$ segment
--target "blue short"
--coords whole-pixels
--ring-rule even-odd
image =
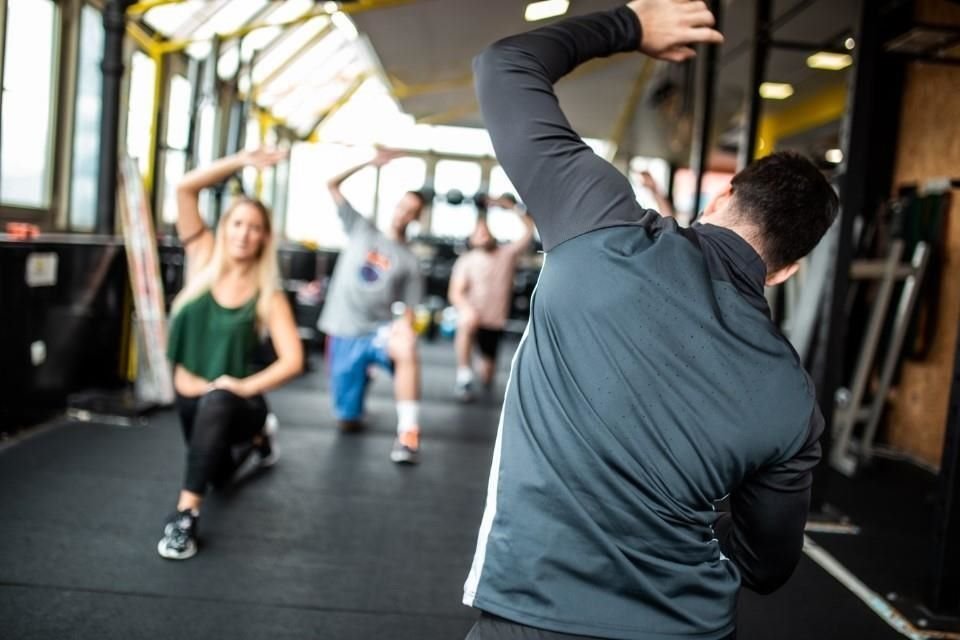
[[[334,414],[340,420],[359,420],[363,414],[365,391],[369,379],[368,370],[370,366],[377,365],[392,373],[394,368],[387,351],[387,338],[389,334],[389,327],[385,327],[378,333],[354,337],[343,337],[329,336],[327,346],[327,359]]]

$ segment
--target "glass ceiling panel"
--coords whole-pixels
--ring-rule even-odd
[[[210,54],[209,39],[216,34],[221,35],[231,33],[253,19],[267,6],[269,0],[230,0],[191,33],[187,33],[184,37],[199,41],[192,44],[187,48],[187,54],[195,58],[203,58]],[[228,42],[226,46],[235,46]]]
[[[309,20],[286,37],[268,52],[254,65],[253,74],[254,82],[258,84],[271,74],[290,57],[298,54],[305,45],[330,23],[329,17],[319,16]]]
[[[314,0],[286,0],[283,2],[277,2],[278,7],[274,10],[265,18],[265,22],[272,24],[277,24],[298,18],[304,14],[315,5]]]
[[[344,94],[351,82],[346,80],[338,80],[319,87],[303,88],[285,97],[275,105],[272,110],[279,116],[287,119],[301,115],[306,112],[311,116],[317,115],[325,110]]]
[[[143,19],[154,30],[168,37],[176,33],[184,26],[195,20],[197,16],[206,15],[205,10],[211,4],[205,0],[186,0],[185,2],[158,6],[151,9],[144,14]]]
[[[268,0],[230,0],[193,32],[188,35],[192,39],[206,39],[211,37],[215,34],[224,34],[234,31],[248,22],[268,5]]]
[[[370,144],[387,142],[392,138],[399,143],[398,137],[403,137],[405,142],[409,139],[409,144],[396,144],[397,148],[427,150],[426,137],[420,132],[415,135],[413,118],[401,111],[381,80],[375,76],[367,79],[346,104],[322,122],[320,126],[321,138],[325,141],[338,141],[350,144]]]
[[[278,75],[275,79],[259,88],[258,97],[261,104],[268,105],[276,101],[280,95],[288,94],[292,87],[305,86],[316,86],[324,84],[340,69],[344,69],[357,58],[357,52],[353,47],[349,47],[339,32],[334,31],[304,53]]]

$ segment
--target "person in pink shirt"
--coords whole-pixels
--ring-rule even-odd
[[[524,223],[524,231],[521,237],[511,243],[500,245],[490,231],[483,210],[469,239],[470,250],[459,258],[454,266],[447,296],[457,311],[457,329],[455,343],[458,365],[455,390],[458,399],[467,402],[473,400],[475,393],[475,374],[471,364],[473,348],[477,347],[480,354],[479,379],[488,391],[494,378],[497,349],[509,315],[514,276],[519,256],[528,249],[533,234],[534,220],[524,212],[510,195],[487,201],[488,206],[498,206],[515,212]]]

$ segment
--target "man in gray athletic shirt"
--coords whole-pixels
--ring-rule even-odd
[[[678,62],[694,55],[692,44],[722,42],[705,3],[680,0],[637,0],[619,9],[570,19],[495,43],[474,62],[479,102],[499,160],[534,216],[547,255],[532,302],[529,325],[511,367],[474,562],[464,588],[464,602],[484,611],[468,638],[551,638],[560,633],[591,637],[654,640],[730,638],[734,632],[737,592],[742,585],[765,594],[786,582],[800,558],[813,468],[821,457],[818,439],[823,427],[811,381],[793,349],[773,323],[762,291],[789,278],[833,222],[838,197],[810,161],[784,152],[762,159],[735,176],[730,186],[708,204],[699,223],[687,229],[637,204],[627,179],[584,144],[566,121],[553,90],[555,81],[590,59],[630,51]],[[714,505],[729,494],[730,512],[719,514]]]

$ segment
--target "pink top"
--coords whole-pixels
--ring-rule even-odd
[[[469,305],[478,312],[480,327],[490,329],[503,329],[508,319],[517,259],[529,245],[529,236],[524,240],[501,246],[490,252],[480,249],[474,249],[461,256],[455,263],[452,274],[452,279],[463,278],[466,282],[466,298]]]

